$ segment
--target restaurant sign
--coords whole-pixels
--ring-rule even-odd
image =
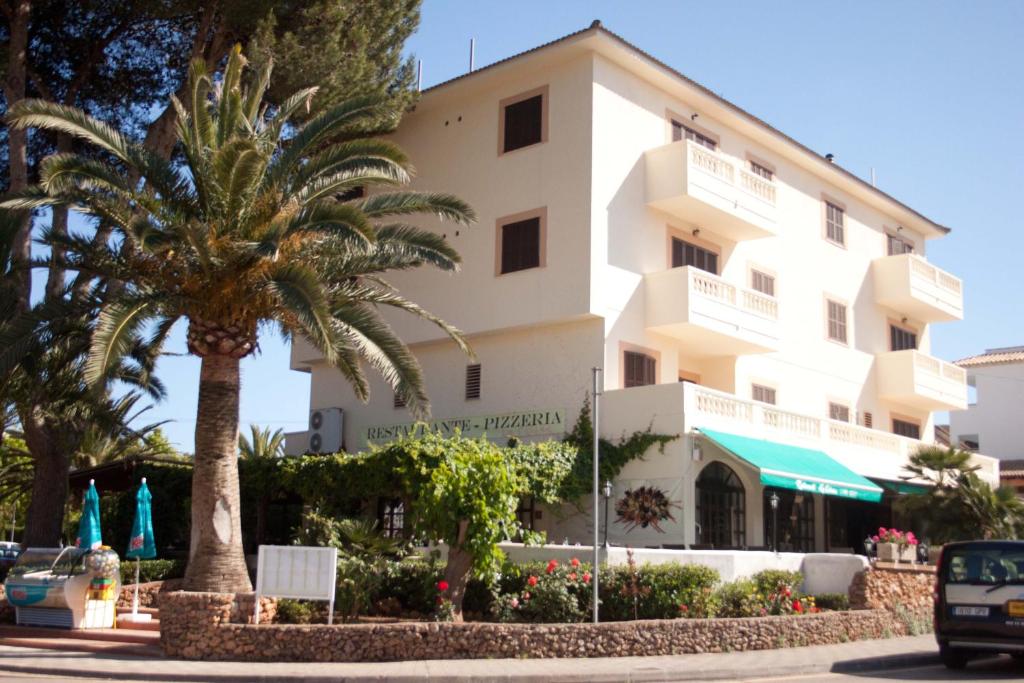
[[[365,435],[365,442],[380,444],[402,437],[421,434],[427,430],[439,433],[444,436],[454,435],[458,430],[463,436],[476,437],[482,436],[495,437],[549,435],[560,435],[566,431],[564,410],[530,410],[526,411],[489,415],[438,419],[425,422],[411,422],[387,425],[368,426]]]

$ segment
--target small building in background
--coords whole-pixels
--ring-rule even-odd
[[[975,400],[964,410],[950,412],[950,435],[952,444],[1002,460],[1017,460],[1018,465],[1024,464],[1024,375],[1024,346],[987,349],[985,353],[959,360],[955,364],[966,370],[968,386],[975,388]],[[1024,470],[1024,465],[1014,469]]]

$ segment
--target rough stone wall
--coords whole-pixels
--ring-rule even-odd
[[[926,612],[932,610],[935,575],[935,568],[923,565],[878,567],[877,563],[875,567],[862,571],[855,575],[849,590],[850,603],[851,609],[882,609],[895,610],[899,608],[916,612]]]
[[[139,584],[139,607],[159,607],[159,595],[171,591],[179,590],[182,579],[169,579],[164,581],[145,582]],[[135,584],[126,584],[122,586],[117,605],[119,607],[131,608]]]
[[[167,656],[207,660],[369,662],[425,659],[587,657],[658,655],[767,649],[896,636],[911,633],[911,624],[882,609],[807,615],[733,619],[685,619],[585,624],[407,623],[346,625],[257,625],[232,623],[232,615],[240,613],[234,596],[227,594],[176,592],[163,595],[161,606],[161,643]]]

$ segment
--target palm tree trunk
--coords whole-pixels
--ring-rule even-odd
[[[23,422],[26,444],[34,459],[34,468],[31,497],[27,511],[25,527],[22,543],[24,547],[56,547],[60,543],[69,484],[68,477],[70,462],[68,451],[56,438],[53,430],[41,420],[28,416]]]
[[[184,590],[215,592],[247,592],[252,590],[245,562],[242,544],[237,450],[239,413],[239,358],[213,354],[202,356],[195,438],[194,468],[192,481],[191,554],[183,585]]]

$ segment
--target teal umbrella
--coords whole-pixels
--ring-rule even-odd
[[[99,497],[94,480],[91,479],[84,498],[83,509],[75,545],[80,548],[95,549],[99,548],[102,544],[100,520]]]
[[[152,512],[151,505],[152,497],[144,476],[136,495],[136,510],[126,557],[136,559],[135,587],[132,604],[132,615],[125,620],[130,621],[149,621],[150,615],[138,615],[138,596],[140,572],[140,560],[154,558],[156,553],[152,521]]]

